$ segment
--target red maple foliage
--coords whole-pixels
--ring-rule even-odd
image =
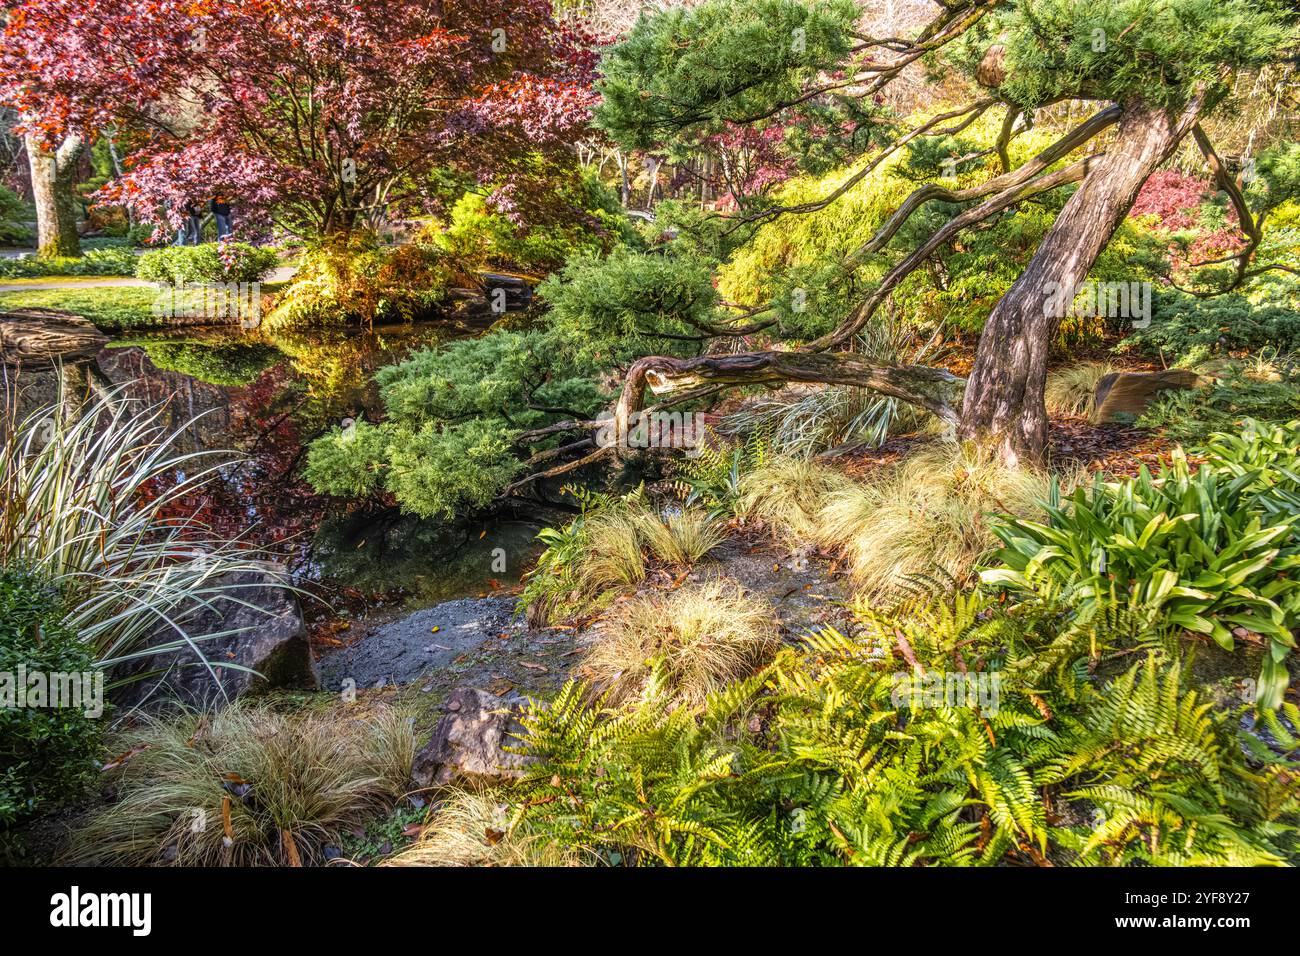
[[[1152,217],[1156,229],[1171,236],[1176,233],[1194,231],[1195,235],[1188,242],[1171,246],[1170,251],[1176,271],[1183,271],[1193,265],[1237,252],[1246,243],[1238,228],[1235,211],[1229,206],[1225,212],[1224,225],[1211,228],[1204,222],[1202,208],[1213,195],[1215,191],[1210,181],[1173,169],[1157,171],[1145,182],[1129,213],[1135,217]]]
[[[113,125],[145,134],[146,142],[122,177],[102,189],[99,199],[131,206],[142,220],[177,228],[185,205],[221,196],[237,204],[243,227],[277,225],[303,237],[345,233],[380,210],[422,211],[430,174],[443,169],[481,183],[490,182],[526,154],[563,154],[587,120],[595,58],[588,39],[555,22],[548,0],[391,0],[382,3],[312,0],[7,0],[8,16],[0,43],[0,97],[21,111],[25,127],[49,140],[74,131],[88,136]]]

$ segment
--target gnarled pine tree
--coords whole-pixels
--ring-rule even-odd
[[[672,9],[644,19],[603,57],[598,122],[615,141],[628,148],[668,149],[692,143],[723,126],[763,123],[823,96],[872,99],[913,62],[941,60],[971,76],[985,91],[973,102],[896,135],[830,196],[817,202],[736,213],[746,223],[814,212],[834,202],[897,150],[920,138],[959,133],[992,108],[1005,111],[996,150],[1004,172],[984,184],[957,190],[926,183],[905,200],[868,243],[848,258],[846,270],[879,251],[919,209],[936,199],[964,207],[897,263],[837,328],[791,352],[735,353],[687,359],[651,356],[632,365],[616,411],[623,421],[643,410],[645,386],[673,402],[734,385],[796,381],[864,386],[919,405],[955,425],[959,435],[996,449],[1007,462],[1040,461],[1045,455],[1047,422],[1043,399],[1049,349],[1061,317],[1050,306],[1056,290],[1076,288],[1084,281],[1148,177],[1193,135],[1251,241],[1238,256],[1238,284],[1258,243],[1259,225],[1199,124],[1215,110],[1227,107],[1236,76],[1291,57],[1297,37],[1294,11],[1273,0],[1125,0],[1104,4],[1080,0],[943,0],[939,14],[912,40],[870,38],[857,32],[858,7],[850,0],[712,0],[691,9]],[[1070,184],[1078,184],[1024,271],[993,309],[981,335],[972,372],[966,383],[934,368],[874,364],[845,349],[902,280],[925,263],[944,242],[1024,201]],[[1024,114],[1065,99],[1097,102],[1097,112],[1028,162],[1013,168],[1006,148]],[[745,332],[762,327],[768,306],[745,314]],[[543,474],[567,470],[613,450],[602,450]]]

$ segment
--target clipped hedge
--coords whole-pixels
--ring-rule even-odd
[[[262,279],[278,265],[278,256],[275,250],[256,247],[248,244],[227,242],[202,244],[197,246],[178,246],[152,250],[140,256],[135,272],[138,279],[172,285],[185,283],[232,282],[254,282]]]
[[[81,257],[65,257],[43,258],[32,256],[0,260],[0,278],[26,278],[104,276],[131,276],[137,267],[137,258],[130,248],[115,246],[88,249]]]

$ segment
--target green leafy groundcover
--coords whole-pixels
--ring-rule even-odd
[[[983,572],[984,582],[1018,591],[1053,591],[1066,595],[1074,607],[1086,609],[1118,601],[1142,610],[1158,623],[1208,635],[1227,651],[1235,647],[1235,633],[1250,632],[1266,639],[1257,695],[1262,707],[1277,709],[1288,684],[1286,658],[1295,648],[1294,630],[1300,626],[1300,538],[1295,531],[1300,512],[1291,510],[1285,497],[1300,490],[1300,423],[1271,428],[1248,421],[1243,436],[1217,434],[1204,449],[1209,458],[1193,473],[1181,450],[1153,476],[1144,466],[1137,478],[1080,488],[1066,505],[1047,507],[1048,521],[1008,520],[994,529],[1006,546],[998,553],[1003,566]],[[1267,458],[1261,454],[1261,445],[1273,451]]]
[[[526,715],[527,751],[536,758],[519,788],[506,793],[514,813],[511,831],[586,850],[609,862],[735,865],[993,865],[999,863],[1101,865],[1260,865],[1295,860],[1300,801],[1284,759],[1240,730],[1241,708],[1221,708],[1186,684],[1184,667],[1156,652],[1107,680],[1087,667],[1089,642],[1107,646],[1124,628],[1073,615],[1063,604],[1000,606],[988,598],[958,596],[907,609],[906,615],[866,615],[867,634],[883,648],[905,637],[918,663],[918,686],[937,675],[939,690],[915,693],[892,659],[864,653],[863,642],[829,630],[781,653],[768,669],[712,697],[700,713],[677,706],[652,682],[640,704],[606,712],[588,687],[571,684],[553,702]],[[973,690],[951,697],[952,679],[956,654],[970,674],[1000,675],[996,696]],[[1265,719],[1286,747],[1300,743],[1270,711]],[[1290,704],[1285,713],[1293,729],[1300,713]]]
[[[513,810],[507,838],[540,839],[610,862],[737,865],[1280,865],[1300,860],[1300,793],[1294,782],[1300,709],[1282,698],[1300,603],[1294,572],[1300,561],[1300,422],[1214,436],[1196,453],[1206,461],[1194,472],[1181,453],[1160,473],[1083,488],[1069,501],[1048,506],[1044,522],[1005,518],[999,526],[1005,547],[979,590],[930,594],[887,609],[858,603],[853,636],[824,628],[693,709],[674,698],[670,668],[657,659],[638,701],[614,707],[594,688],[575,683],[524,716],[526,751],[536,758],[520,787],[503,793]],[[1206,634],[1230,651],[1247,631],[1266,644],[1259,682],[1230,687],[1204,684],[1188,632]]]
[[[103,721],[88,715],[86,709],[43,707],[16,707],[7,702],[0,709],[0,827],[38,811],[76,798],[94,774],[94,759],[99,756]],[[81,642],[73,631],[62,624],[63,602],[59,592],[37,574],[21,568],[0,568],[0,681],[17,679],[21,666],[27,674],[80,674],[92,672],[94,659],[89,646]]]

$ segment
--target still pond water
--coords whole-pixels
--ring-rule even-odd
[[[534,537],[545,522],[539,516],[501,518],[452,528],[380,508],[361,509],[318,495],[300,478],[310,440],[350,418],[382,419],[382,405],[372,379],[377,368],[397,362],[414,349],[435,346],[452,334],[441,322],[293,335],[250,335],[223,329],[187,329],[175,333],[117,338],[99,356],[100,369],[129,396],[151,404],[166,402],[169,427],[182,430],[185,450],[235,450],[241,459],[223,469],[203,500],[192,502],[225,535],[241,534],[289,566],[296,578],[336,608],[368,616],[379,608],[414,610],[442,601],[512,587],[540,551]],[[24,373],[23,405],[49,402],[55,395],[54,374]]]

